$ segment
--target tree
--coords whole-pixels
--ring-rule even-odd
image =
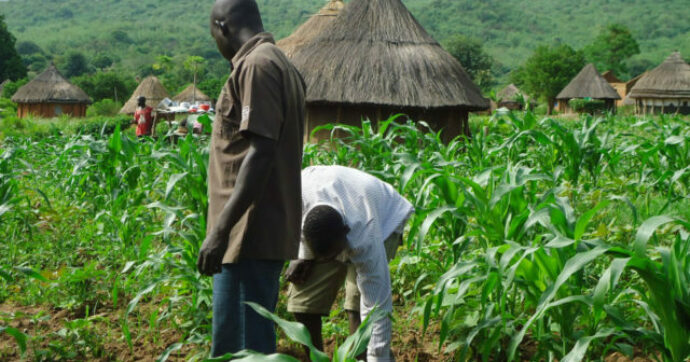
[[[114,62],[112,58],[107,55],[103,54],[98,54],[92,58],[91,63],[93,66],[100,70],[102,70],[111,66]]]
[[[129,77],[121,76],[114,72],[98,72],[92,75],[88,75],[72,78],[73,83],[81,88],[96,102],[105,99],[111,99],[118,101],[126,100],[129,95],[133,92],[136,86],[136,82]]]
[[[543,45],[538,47],[533,54],[527,59],[525,63],[511,74],[513,81],[527,93],[546,101],[548,106],[548,114],[552,113],[554,100],[556,96],[585,65],[585,61],[583,53],[575,50],[566,44],[550,46]]]
[[[495,62],[492,57],[483,50],[481,42],[475,39],[470,38],[463,35],[455,35],[445,42],[444,48],[460,62],[464,69],[468,72],[472,79],[482,90],[487,91],[494,84],[494,76],[493,67]]]
[[[640,53],[639,45],[628,28],[620,24],[611,24],[604,28],[599,34],[592,43],[584,48],[584,51],[588,61],[593,62],[599,71],[611,70],[615,74],[620,76],[629,74],[626,62],[632,56]]]
[[[4,20],[4,16],[0,13],[0,83],[7,79],[15,81],[26,77],[27,73],[27,69],[15,47],[16,39],[9,31]]]
[[[69,78],[80,76],[84,74],[89,72],[89,64],[86,58],[82,53],[78,52],[70,52],[65,60],[64,67],[64,75]]]

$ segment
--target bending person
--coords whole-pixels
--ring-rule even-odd
[[[350,323],[350,333],[354,332],[370,311],[376,306],[388,314],[392,313],[392,297],[390,275],[388,264],[401,244],[404,225],[414,210],[411,204],[390,185],[362,171],[340,166],[313,166],[302,171],[303,225],[299,260],[291,262],[286,274],[287,279],[292,282],[288,298],[288,311],[294,314],[296,319],[307,327],[317,348],[323,350],[321,317],[328,314],[344,280],[346,287],[346,298],[345,305]],[[390,318],[386,317],[375,322],[367,353],[368,361],[392,361],[391,344],[392,325]]]

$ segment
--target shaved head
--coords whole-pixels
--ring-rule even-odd
[[[220,52],[226,59],[231,60],[234,55],[245,42],[255,35],[264,31],[263,25],[258,6],[255,0],[217,0],[212,8],[210,20],[211,34],[216,41]]]

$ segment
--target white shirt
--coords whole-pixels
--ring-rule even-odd
[[[339,166],[313,166],[302,170],[303,217],[314,207],[320,205],[328,205],[339,211],[350,230],[347,236],[347,248],[339,258],[349,260],[355,267],[357,274],[357,284],[361,295],[360,310],[362,321],[375,306],[389,314],[392,313],[392,301],[390,275],[384,242],[392,234],[403,229],[405,223],[414,210],[411,204],[390,185],[364,172],[351,168]],[[390,350],[392,326],[390,318],[383,318],[374,324],[372,335],[368,347],[368,361],[393,361]],[[303,241],[299,253],[299,259],[314,259],[313,254]]]

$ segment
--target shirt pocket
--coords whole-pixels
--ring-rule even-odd
[[[217,117],[214,123],[214,131],[218,132],[218,135],[222,138],[228,140],[232,138],[239,130],[240,123],[238,116],[237,106],[229,102],[227,108],[218,113]]]

